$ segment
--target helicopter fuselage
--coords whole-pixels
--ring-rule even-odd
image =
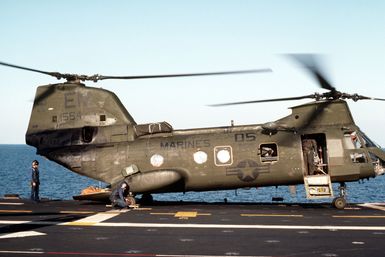
[[[373,177],[383,172],[384,152],[364,135],[355,124],[345,100],[338,100],[325,102],[317,101],[292,108],[292,114],[274,122],[262,124],[179,130],[175,130],[166,122],[137,125],[114,94],[106,90],[86,87],[81,84],[59,84],[39,87],[37,93],[26,138],[27,143],[36,147],[37,152],[77,173],[114,185],[124,181],[129,183],[131,192],[142,193],[198,191],[268,186],[304,184],[304,175],[328,174],[333,182],[344,182]]]

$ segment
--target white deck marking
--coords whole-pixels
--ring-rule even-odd
[[[12,221],[0,220],[0,224],[20,224],[43,225],[85,226],[119,227],[153,228],[191,228],[216,229],[272,229],[295,230],[329,230],[333,231],[340,230],[377,231],[385,231],[385,226],[322,226],[300,225],[258,225],[254,224],[252,225],[224,224],[181,224],[159,223],[116,223],[106,222],[100,223],[102,216],[97,216],[99,222],[96,222],[96,218],[92,221],[82,221],[80,220],[72,222],[68,222],[62,223],[58,222],[36,221],[38,222],[30,221]],[[107,219],[113,217],[111,213],[111,216],[103,216]]]
[[[385,203],[366,203],[362,204],[358,204],[359,206],[375,209],[385,211]]]
[[[91,255],[91,253],[86,253],[78,252],[80,253],[72,252],[59,252],[51,253],[53,252],[33,251],[21,251],[13,250],[15,251],[0,250],[0,254],[51,254],[56,255],[60,254],[69,255],[75,255],[79,254],[80,255]],[[149,256],[164,257],[227,257],[231,255],[176,255],[156,254],[149,254]],[[114,255],[131,256],[138,256],[134,253],[126,253],[116,254],[100,253],[100,254],[108,256]],[[239,257],[272,257],[270,256],[263,256],[257,255],[259,256],[253,255],[255,256],[236,255]],[[98,253],[93,253],[96,254]]]
[[[229,252],[229,255],[168,255],[158,254],[154,256],[161,257],[227,257],[231,256]],[[244,257],[272,257],[270,256],[253,256],[255,255],[251,256],[237,255],[234,254],[233,256]]]
[[[2,253],[9,254],[43,254],[46,252],[36,251],[14,251],[0,250],[1,255]]]
[[[45,235],[47,234],[35,231],[23,231],[21,232],[10,233],[8,234],[0,235],[0,239],[11,238],[20,238],[24,237],[39,236]]]
[[[14,221],[8,220],[0,220],[0,224],[5,224],[9,225],[18,224],[22,224],[31,222],[32,221],[18,220]]]
[[[334,215],[331,217],[336,218],[355,218],[360,219],[358,218],[367,219],[379,219],[377,218],[384,219],[385,217],[385,215]]]
[[[32,211],[30,210],[0,210],[0,213],[32,213]]]
[[[24,203],[9,202],[0,202],[0,205],[23,205]]]
[[[245,213],[247,214],[240,214],[240,216],[245,217],[296,217],[303,218],[303,215],[284,214],[255,214],[251,213],[249,214]]]
[[[299,225],[249,225],[227,224],[181,224],[159,223],[113,223],[106,222],[102,223],[95,224],[95,226],[114,227],[120,227],[157,228],[192,228],[215,229],[273,229],[296,230],[374,230],[385,231],[385,226],[321,226]]]
[[[19,220],[15,221],[5,220],[0,220],[0,224],[13,225],[21,224],[30,225],[59,225],[62,223],[51,221],[33,221]]]
[[[65,214],[93,214],[97,212],[92,211],[61,211],[58,213]]]
[[[121,212],[113,210],[106,212],[98,213],[94,215],[71,222],[67,222],[59,224],[57,225],[71,225],[90,226],[95,225],[99,224],[99,223],[112,218],[119,215]]]

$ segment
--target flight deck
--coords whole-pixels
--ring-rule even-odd
[[[91,202],[45,200],[39,203],[17,199],[1,199],[0,204],[0,256],[216,256],[384,256],[385,248],[385,203],[350,204],[343,210],[334,209],[328,204],[292,204],[276,203],[268,204],[174,202],[154,202],[153,204],[131,209],[114,210],[104,204]]]

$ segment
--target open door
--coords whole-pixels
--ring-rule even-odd
[[[304,158],[304,182],[306,194],[308,199],[315,199],[320,198],[333,197],[333,191],[330,176],[328,172],[326,137],[322,132],[317,134],[306,134],[301,136],[303,156]]]
[[[326,175],[320,175],[304,176],[304,182],[306,194],[307,199],[311,199],[326,198],[333,197],[333,191],[330,177],[327,173]]]

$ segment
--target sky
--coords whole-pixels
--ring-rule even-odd
[[[259,104],[214,108],[206,105],[218,103],[305,95],[317,92],[324,92],[302,67],[285,56],[289,53],[314,53],[322,56],[322,64],[329,80],[340,91],[376,97],[385,98],[385,1],[327,1],[228,0],[160,1],[106,1],[90,0],[42,1],[0,0],[0,61],[47,71],[57,71],[65,73],[115,75],[139,75],[221,71],[247,69],[271,68],[274,72],[244,75],[138,80],[107,80],[96,83],[86,82],[88,86],[100,87],[115,92],[137,123],[167,121],[176,129],[223,126],[229,125],[232,119],[236,125],[263,123],[275,120],[290,114],[289,107],[298,105],[308,100]],[[59,82],[56,78],[36,73],[0,66],[0,144],[23,144],[35,93],[36,86]],[[357,124],[368,136],[381,145],[385,146],[385,118],[383,114],[385,102],[373,101],[348,102]]]

